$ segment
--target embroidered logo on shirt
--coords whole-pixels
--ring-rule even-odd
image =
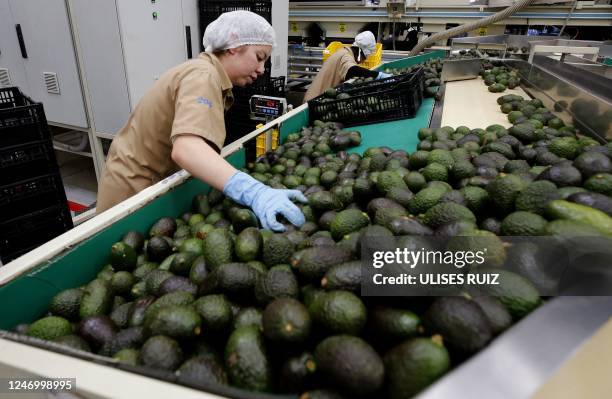
[[[196,99],[197,103],[204,105],[206,105],[210,108],[212,108],[213,105],[211,101],[208,99],[201,96]]]

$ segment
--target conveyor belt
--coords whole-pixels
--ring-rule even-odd
[[[434,98],[425,98],[422,104],[414,118],[394,121],[370,125],[356,126],[346,129],[360,131],[362,135],[362,144],[358,147],[351,148],[349,152],[362,154],[368,147],[383,146],[387,146],[394,149],[403,149],[409,152],[414,152],[419,141],[417,135],[419,128],[428,127],[433,110],[434,102]]]
[[[485,128],[490,125],[497,124],[507,127],[511,126],[507,119],[507,116],[500,111],[499,106],[496,101],[498,97],[508,94],[514,94],[529,98],[523,89],[519,87],[515,89],[508,89],[501,93],[493,93],[489,92],[481,77],[476,79],[448,82],[447,81],[444,98],[444,107],[442,117],[441,126],[450,126],[455,128],[462,125],[472,128]]]

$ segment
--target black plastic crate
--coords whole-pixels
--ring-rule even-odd
[[[0,148],[44,140],[50,140],[51,136],[47,123],[42,104],[35,102],[25,95],[16,87],[8,87],[6,88],[0,88]]]
[[[231,90],[234,96],[234,104],[243,103],[248,102],[252,95],[262,95],[285,98],[285,76],[273,77],[262,75],[251,85],[243,87],[235,87]]]
[[[354,85],[345,84],[338,87],[336,92],[350,94],[350,98],[342,99],[329,99],[322,95],[308,101],[309,119],[311,124],[316,120],[341,122],[345,126],[364,125],[402,119],[413,118],[416,114],[423,100],[423,70],[419,69],[411,73]]]
[[[0,221],[4,221],[22,216],[29,213],[52,206],[58,205],[68,206],[65,193],[60,174],[58,172],[45,175],[0,186]]]
[[[58,167],[54,150],[50,141],[48,140],[28,144],[3,148],[0,148],[0,185],[3,185],[38,176],[58,172]]]
[[[6,221],[0,222],[0,257],[3,263],[7,263],[13,259],[39,246],[71,229],[73,225],[70,213],[66,205],[57,205],[33,212],[23,216]]]

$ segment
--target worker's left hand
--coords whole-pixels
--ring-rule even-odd
[[[388,73],[380,72],[379,73],[376,78],[376,80],[392,77],[393,75]]]
[[[242,172],[236,172],[228,181],[225,185],[223,192],[235,201],[243,205],[251,207],[258,218],[263,228],[270,230],[281,232],[286,229],[276,218],[278,214],[282,214],[289,222],[298,227],[302,226],[305,222],[305,218],[302,212],[291,200],[296,200],[305,203],[309,200],[298,190],[274,189],[258,181],[247,174]]]

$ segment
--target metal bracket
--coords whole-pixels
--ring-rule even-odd
[[[387,2],[387,11],[389,18],[396,19],[401,19],[404,14],[406,9],[406,5],[404,0],[396,1],[398,0],[391,0]]]

